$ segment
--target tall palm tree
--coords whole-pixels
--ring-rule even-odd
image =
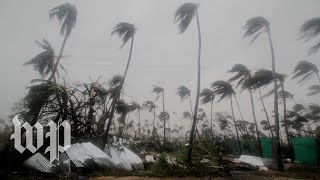
[[[168,119],[164,118],[167,117],[166,114],[167,112],[165,110],[165,106],[164,93],[165,89],[159,86],[155,86],[154,84],[152,92],[156,93],[157,95],[156,100],[159,99],[160,96],[162,96],[162,109],[163,107],[161,114],[160,112],[159,118],[160,120],[160,116],[162,113],[162,117],[161,115],[163,121],[164,135],[164,143],[166,139],[166,125],[165,127],[166,123],[166,119],[167,120],[169,121],[169,117]]]
[[[178,22],[179,32],[181,33],[185,32],[185,31],[189,26],[194,16],[196,16],[198,32],[198,41],[199,39],[198,46],[198,65],[197,84],[197,88],[195,104],[194,112],[193,117],[193,121],[190,136],[189,143],[189,147],[187,157],[187,161],[191,163],[192,157],[192,153],[194,133],[196,124],[197,114],[199,102],[200,93],[200,89],[201,61],[201,35],[199,18],[198,14],[198,10],[199,4],[189,3],[183,3],[176,11],[174,16],[174,20],[177,24]]]
[[[260,139],[259,130],[256,118],[255,110],[251,87],[248,87],[244,86],[245,81],[246,81],[251,78],[251,72],[245,65],[241,64],[235,64],[229,72],[232,73],[236,73],[236,75],[235,75],[228,80],[230,82],[238,81],[236,87],[240,86],[243,88],[241,89],[246,89],[248,90],[250,95],[251,105],[252,114],[254,121],[257,135],[258,145],[259,151],[262,156],[262,151]]]
[[[219,102],[224,99],[230,99],[230,103],[232,115],[232,117],[235,129],[240,153],[242,153],[242,150],[239,136],[238,129],[236,122],[234,113],[232,96],[235,96],[235,92],[230,83],[225,81],[219,80],[211,84],[211,86],[215,95],[220,97],[221,98],[217,101]]]
[[[274,49],[273,44],[271,36],[270,24],[266,18],[262,17],[255,17],[248,20],[243,28],[245,31],[243,38],[252,38],[251,43],[252,43],[263,33],[267,33],[271,52],[272,68],[272,73],[275,78],[276,72],[275,60]],[[277,140],[276,147],[276,151],[278,164],[278,168],[279,170],[283,170],[283,166],[281,154],[280,139],[280,125],[279,121],[278,102],[277,85],[277,81],[274,77],[273,81],[274,85],[274,108],[275,116],[276,134]]]
[[[311,40],[318,36],[320,33],[320,17],[314,17],[316,18],[312,18],[303,23],[303,24],[300,28],[300,35],[299,39],[304,39],[305,41],[306,42]],[[318,43],[311,47],[308,53],[309,55],[312,54],[316,53],[319,50],[320,46],[320,42],[318,42]]]
[[[152,129],[152,139],[154,140],[155,127],[156,111],[155,111],[157,106],[156,106],[154,102],[150,101],[146,101],[143,103],[143,107],[147,109],[148,109],[149,112],[153,112],[153,116]]]
[[[202,96],[202,104],[205,104],[210,103],[211,107],[210,108],[210,121],[211,131],[213,134],[213,101],[215,98],[214,92],[210,89],[209,88],[205,88],[201,91],[200,96],[201,98]]]
[[[55,52],[50,43],[45,39],[44,38],[42,42],[36,41],[35,42],[38,46],[42,48],[44,51],[38,54],[27,62],[22,65],[33,65],[34,70],[38,71],[42,78],[48,75],[53,72],[55,60],[56,59]],[[64,70],[66,69],[60,64],[59,63],[60,68]],[[57,70],[57,74],[59,74],[58,72]]]
[[[73,28],[75,27],[77,18],[77,10],[75,6],[68,3],[65,3],[53,8],[53,9],[50,10],[49,15],[50,19],[54,18],[55,17],[59,20],[61,25],[60,34],[65,36],[58,56],[53,68],[51,75],[48,80],[51,80],[55,78],[55,73],[57,72],[57,68],[62,58],[65,45],[67,40],[70,35]]]
[[[123,47],[131,38],[131,42],[129,54],[126,66],[123,77],[115,96],[111,104],[111,109],[109,119],[107,126],[105,140],[104,144],[107,140],[107,136],[109,132],[111,123],[113,118],[115,109],[115,105],[119,98],[120,98],[120,94],[124,84],[127,74],[131,60],[132,53],[134,40],[134,36],[136,32],[136,27],[132,24],[125,22],[120,22],[114,27],[112,32],[111,35],[118,35],[120,39],[121,37],[123,44],[120,46]]]
[[[142,108],[142,106],[136,102],[134,101],[133,100],[130,104],[130,111],[136,111],[138,112],[139,122],[139,127],[138,131],[139,135],[139,138],[141,138],[141,113],[140,115]]]

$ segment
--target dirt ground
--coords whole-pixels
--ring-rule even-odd
[[[122,180],[176,180],[174,179],[181,180],[208,180],[212,179],[221,180],[266,180],[270,179],[279,180],[294,180],[298,179],[311,180],[320,180],[320,173],[316,173],[296,172],[281,172],[269,171],[261,172],[257,171],[245,172],[240,171],[238,172],[234,172],[233,171],[232,176],[224,177],[169,177],[165,178],[151,177],[139,177],[135,176],[117,177],[112,176],[108,177],[99,177],[89,179],[91,180],[109,180],[113,179]]]

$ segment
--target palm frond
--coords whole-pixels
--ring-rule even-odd
[[[312,75],[318,73],[319,70],[318,70],[317,66],[312,63],[305,61],[299,61],[295,67],[293,72],[293,76],[292,79],[298,78],[301,77],[301,78],[298,83],[304,82],[305,81],[311,78]]]
[[[268,20],[263,17],[259,16],[261,17],[255,17],[250,19],[246,21],[246,23],[243,28],[245,31],[243,38],[252,38],[250,44],[251,44],[263,33],[269,29],[270,22],[269,24]]]
[[[228,82],[232,82],[231,83],[237,80],[238,80],[238,81],[235,88],[236,88],[243,85],[244,82],[249,78],[250,78],[250,71],[245,65],[241,64],[235,64],[230,71],[227,72],[232,73],[236,73],[235,75],[228,80]]]
[[[235,95],[235,92],[232,87],[232,85],[228,82],[220,80],[218,80],[211,84],[211,86],[213,89],[213,91],[215,95],[220,97],[221,98],[217,101],[219,102],[224,99],[226,98],[226,99],[230,98],[234,93]]]
[[[77,18],[77,10],[75,6],[68,3],[64,3],[50,10],[49,14],[49,18],[51,19],[55,17],[59,20],[61,25],[60,34],[63,35],[69,36],[73,28],[75,27]]]
[[[179,96],[180,96],[182,102],[186,99],[190,97],[190,93],[191,93],[190,89],[186,88],[188,87],[183,86],[179,86],[177,89],[177,93],[175,93]]]
[[[312,92],[308,93],[308,96],[313,96],[311,95],[319,94],[320,92],[320,85],[313,85],[309,87],[309,90]]]
[[[190,23],[195,15],[197,10],[199,6],[199,4],[189,3],[183,3],[176,11],[174,17],[174,22],[177,23],[178,23],[179,31],[181,33],[185,32],[185,31],[188,27],[190,24]]]
[[[149,112],[153,111],[157,106],[156,106],[154,102],[150,101],[146,101],[143,103],[143,107],[147,109],[148,109]]]
[[[159,116],[158,117],[160,121],[167,121],[170,117],[169,113],[167,112],[161,112]]]
[[[126,22],[120,22],[114,27],[112,33],[111,31],[111,35],[113,35],[115,34],[119,36],[120,39],[121,37],[123,44],[120,46],[122,47],[127,43],[129,39],[133,37],[136,32],[136,29],[134,25]]]
[[[200,93],[200,97],[202,98],[201,100],[202,104],[206,104],[213,101],[215,98],[214,92],[210,89],[208,88],[204,88]]]

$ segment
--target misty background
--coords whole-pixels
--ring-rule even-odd
[[[193,1],[171,0],[99,0],[83,1],[61,0],[52,1],[34,0],[23,1],[13,0],[0,0],[0,58],[1,62],[0,71],[1,88],[0,99],[0,117],[8,120],[13,104],[25,95],[32,79],[40,78],[37,72],[33,71],[32,66],[21,66],[42,50],[33,42],[37,40],[48,39],[57,53],[64,38],[60,34],[60,26],[56,20],[50,21],[48,15],[50,9],[62,3],[69,2],[75,5],[78,11],[77,23],[71,34],[66,45],[64,53],[67,57],[63,58],[61,62],[68,72],[61,75],[59,81],[63,83],[63,77],[69,85],[85,82],[90,82],[102,76],[99,82],[108,81],[113,75],[123,74],[129,49],[129,44],[120,49],[122,42],[116,37],[110,35],[113,27],[119,22],[128,22],[134,24],[138,29],[136,34],[131,63],[124,88],[124,98],[129,101],[133,100],[141,103],[147,100],[154,100],[156,95],[152,93],[152,85],[157,85],[165,88],[165,97],[166,109],[171,115],[171,124],[177,124],[181,122],[182,112],[189,109],[188,101],[182,103],[176,93],[177,86],[184,85],[192,90],[192,100],[195,101],[196,79],[197,37],[195,20],[184,34],[179,35],[177,25],[173,22],[175,10],[184,2],[193,2],[200,3],[199,13],[202,35],[202,60],[201,89],[209,87],[211,83],[217,80],[228,80],[232,75],[226,72],[235,64],[240,63],[245,65],[252,70],[257,70],[261,68],[271,69],[270,49],[266,35],[262,35],[253,45],[249,46],[250,40],[242,40],[243,32],[242,28],[248,18],[262,16],[269,20],[275,48],[276,66],[277,73],[284,73],[288,76],[285,82],[286,90],[293,94],[297,102],[303,104],[320,103],[316,95],[311,97],[307,96],[307,88],[317,82],[315,77],[303,85],[297,84],[297,80],[291,80],[293,68],[299,60],[307,60],[319,66],[319,53],[307,57],[307,53],[313,42],[305,43],[297,40],[300,26],[308,19],[319,16],[320,0],[312,0],[305,1],[297,0],[245,0],[239,1],[209,0]],[[236,89],[245,120],[253,122],[248,92]],[[230,110],[229,101],[222,101],[213,105],[214,112]],[[258,121],[265,119],[260,101],[255,101]],[[273,109],[273,98],[265,98],[267,109],[271,113]],[[141,120],[150,119],[150,113],[144,110]],[[209,115],[209,105],[200,105],[205,111]],[[289,99],[288,110],[294,104]],[[258,94],[254,93],[254,98],[258,100]],[[280,116],[282,113],[282,106],[279,106]],[[236,119],[240,118],[236,108]],[[262,90],[267,92],[271,87]],[[155,104],[160,105],[159,99]]]

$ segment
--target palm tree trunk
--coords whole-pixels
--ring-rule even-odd
[[[212,136],[213,139],[213,116],[212,118],[213,110],[213,101],[211,101],[210,115],[210,119],[211,123],[210,121],[211,125],[210,123]]]
[[[163,142],[165,143],[166,137],[166,126],[165,128],[166,123],[166,119],[164,119],[163,123],[165,124],[163,125],[164,131],[163,132],[164,138]],[[165,108],[164,97],[164,93],[162,90],[162,98],[163,108],[163,112],[165,112]]]
[[[237,107],[242,121],[244,121],[244,119],[242,113],[240,109],[239,103],[235,94],[233,94],[236,101]]]
[[[141,122],[140,113],[140,109],[138,110],[139,120],[139,138],[141,138]]]
[[[273,44],[271,36],[270,28],[269,27],[267,31],[268,35],[269,43],[271,52],[272,60],[272,70],[274,86],[274,109],[275,117],[276,135],[276,153],[277,157],[276,157],[278,165],[278,170],[283,171],[283,165],[281,152],[280,139],[280,124],[279,120],[278,103],[278,99],[277,84],[276,73],[275,62],[275,58]]]
[[[189,97],[189,101],[191,113],[191,117],[193,117],[193,113],[192,102],[191,97]],[[200,134],[198,129],[196,124],[195,129],[196,133],[194,134],[195,138],[194,136],[195,139],[197,135],[200,139]],[[192,119],[191,121],[191,128],[192,126]]]
[[[262,105],[264,110],[265,114],[268,124],[272,139],[274,138],[274,134],[272,129],[271,126],[270,120],[265,106],[264,101],[262,97],[261,91],[259,87],[259,94]]]
[[[238,145],[239,146],[240,154],[242,154],[242,150],[239,136],[238,129],[236,123],[234,112],[233,106],[232,95],[230,97],[230,103],[231,107],[232,115],[233,120],[236,133]]]
[[[152,134],[152,138],[154,142],[154,139],[155,127],[155,123],[156,115],[155,108],[152,110],[154,111],[153,114],[154,115],[153,119],[153,123]]]
[[[187,157],[187,162],[191,163],[192,159],[192,151],[193,147],[194,133],[196,124],[198,107],[199,103],[200,87],[200,82],[201,76],[200,78],[201,72],[201,35],[200,24],[199,20],[198,11],[196,11],[197,24],[198,32],[198,68],[197,85],[196,99],[195,106],[194,110],[193,121],[191,129],[189,143],[189,147]]]
[[[61,59],[62,59],[62,57],[65,45],[68,37],[67,33],[66,32],[64,39],[60,50],[59,55],[57,58],[57,60],[52,71],[52,73],[48,80],[50,81],[54,78],[55,74],[57,71],[57,69]]]
[[[285,92],[284,86],[284,82],[281,82],[281,86],[283,95],[283,117],[285,128],[285,132],[288,144],[289,150],[289,154],[290,152],[289,156],[291,160],[291,162],[294,162],[294,157],[293,146],[290,139],[288,131],[287,123],[286,106],[286,98],[284,94]]]
[[[258,149],[261,156],[263,155],[261,145],[259,130],[256,118],[254,104],[252,93],[251,87],[250,89],[249,87],[249,91],[251,103],[252,113],[254,121],[256,128],[258,143]]]
[[[131,59],[133,47],[134,41],[134,36],[132,36],[131,40],[131,44],[129,54],[128,60],[126,66],[126,67],[123,78],[114,98],[110,106],[111,106],[111,111],[109,116],[109,120],[107,126],[104,138],[103,139],[103,145],[107,143],[107,140],[110,129],[111,123],[114,117],[115,110],[115,106],[120,96],[121,90],[125,81],[126,76],[128,71]]]

